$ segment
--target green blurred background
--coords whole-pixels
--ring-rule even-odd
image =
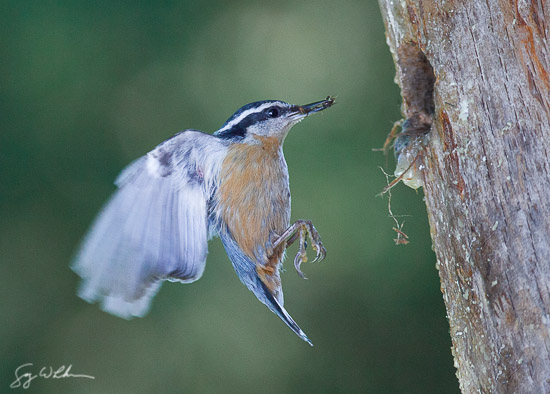
[[[223,1],[89,2],[2,2],[0,21],[0,104],[2,119],[0,138],[0,185],[1,391],[9,392],[17,365],[31,362],[37,370],[43,365],[73,365],[72,372],[93,375],[97,379],[33,380],[30,392],[146,393],[150,392],[443,393],[459,392],[450,352],[450,342],[422,194],[400,185],[393,190],[393,213],[402,214],[411,245],[394,246],[393,221],[388,216],[387,199],[374,196],[387,184],[379,165],[391,172],[392,160],[371,149],[381,147],[393,122],[400,118],[400,99],[377,1],[335,1],[290,2]],[[78,279],[67,266],[82,236],[114,187],[112,182],[124,166],[176,132],[188,127],[213,132],[240,106],[260,99],[281,99],[298,105],[318,100],[336,94],[338,105],[294,127],[284,146],[291,177],[293,219],[311,218],[320,232],[329,255],[323,263],[302,266],[309,280],[300,279],[289,262],[283,278],[287,309],[316,345],[312,348],[298,338],[239,282],[218,239],[212,240],[204,278],[192,285],[164,284],[146,318],[127,321],[109,315],[75,297]]]

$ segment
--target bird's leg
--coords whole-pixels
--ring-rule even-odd
[[[300,234],[300,232],[295,232],[286,242],[286,246],[287,248],[293,244],[299,238]]]
[[[308,261],[306,252],[308,235],[311,241],[311,247],[316,253],[316,257],[312,262],[320,261],[324,259],[326,255],[326,250],[321,241],[318,233],[310,220],[298,220],[287,229],[285,231],[282,235],[277,238],[273,244],[273,249],[275,249],[284,242],[286,248],[299,239],[299,249],[294,260],[294,265],[298,273],[302,278],[306,279],[300,268],[301,263]]]

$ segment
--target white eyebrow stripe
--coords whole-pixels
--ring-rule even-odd
[[[249,115],[253,113],[257,113],[262,111],[267,108],[277,104],[279,102],[270,102],[262,104],[258,107],[252,108],[247,110],[240,114],[237,118],[233,119],[230,123],[227,124],[222,128],[217,131],[218,133],[231,128],[236,124],[237,124]]]

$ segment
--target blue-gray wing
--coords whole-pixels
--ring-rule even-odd
[[[209,188],[205,186],[204,149],[200,149],[202,138],[214,138],[202,133],[187,131],[167,140],[145,156],[132,163],[121,173],[116,182],[118,189],[102,209],[85,238],[72,266],[73,270],[81,276],[82,280],[78,293],[80,297],[89,302],[99,301],[105,311],[126,318],[143,315],[148,311],[151,299],[158,290],[163,280],[171,280],[186,283],[197,280],[203,273],[206,261],[208,233],[207,205]]]

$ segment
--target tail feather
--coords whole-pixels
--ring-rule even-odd
[[[303,340],[312,346],[313,344],[284,308],[282,304],[283,300],[282,289],[280,286],[275,290],[275,295],[260,278],[256,270],[256,264],[247,256],[243,252],[228,232],[222,231],[219,234],[234,268],[241,282],[256,296],[258,300],[264,304],[274,313],[282,319],[289,328]]]
[[[267,300],[270,303],[265,303],[268,307],[271,310],[283,320],[287,325],[290,329],[311,346],[313,346],[313,344],[302,329],[298,325],[292,318],[284,308],[276,299],[262,281],[258,279],[261,283]]]

